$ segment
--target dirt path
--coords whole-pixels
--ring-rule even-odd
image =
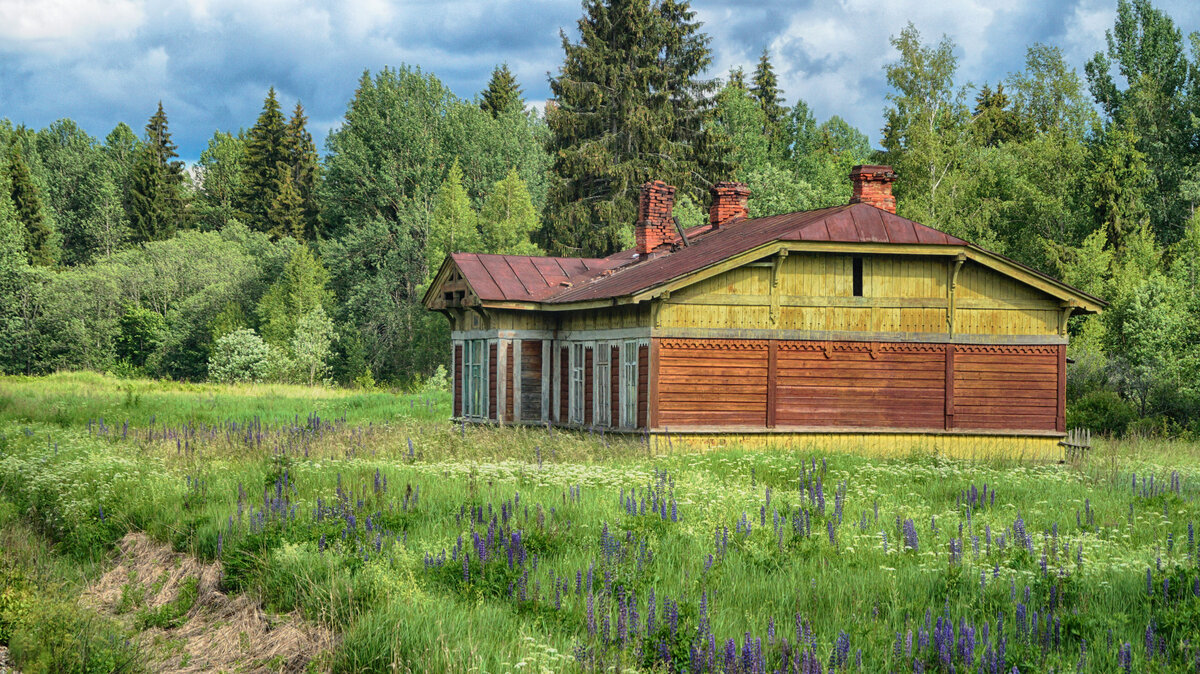
[[[205,563],[156,542],[139,532],[121,539],[119,563],[85,591],[84,601],[101,611],[132,623],[152,624],[142,634],[140,642],[150,661],[146,663],[152,671],[185,673],[218,671],[261,672],[303,672],[320,653],[329,651],[334,642],[332,633],[303,620],[297,613],[277,617],[263,612],[260,605],[244,595],[229,596],[219,591],[220,563]],[[5,671],[0,659],[0,674]]]

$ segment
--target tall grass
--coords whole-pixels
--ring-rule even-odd
[[[1119,670],[1192,671],[1200,644],[1200,555],[1194,535],[1200,479],[1192,445],[1103,443],[1079,465],[970,462],[925,455],[885,459],[849,454],[819,455],[801,446],[663,454],[633,438],[519,428],[475,428],[449,425],[447,398],[282,389],[265,401],[253,387],[210,387],[201,395],[187,386],[144,383],[129,407],[123,383],[83,374],[0,383],[0,493],[73,559],[98,560],[123,533],[136,528],[224,566],[226,587],[255,594],[276,611],[297,610],[343,634],[331,666],[338,671],[510,671],[592,669],[743,671],[803,666],[867,671],[930,670],[982,671]],[[955,644],[947,656],[939,620],[948,621]]]

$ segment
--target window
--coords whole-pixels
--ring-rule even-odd
[[[595,408],[594,419],[596,424],[602,426],[611,426],[611,347],[605,343],[600,343],[596,346],[595,369],[594,375],[595,389],[594,394]]]
[[[853,296],[858,297],[863,297],[863,257],[854,257],[852,261],[853,285]]]
[[[570,402],[570,422],[580,424],[584,423],[584,403],[585,399],[584,382],[584,375],[585,362],[584,345],[580,343],[571,344],[570,359],[570,388],[569,392]]]
[[[623,343],[621,351],[621,371],[620,375],[621,395],[621,413],[620,426],[628,428],[636,427],[637,416],[638,366],[638,344],[636,340],[630,340]]]
[[[463,380],[463,416],[482,418],[487,416],[488,408],[488,374],[487,357],[488,353],[487,340],[479,339],[464,341]]]

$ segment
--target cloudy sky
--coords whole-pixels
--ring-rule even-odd
[[[117,123],[124,120],[140,132],[159,99],[163,101],[183,157],[194,161],[214,131],[252,126],[268,86],[275,86],[288,109],[298,99],[305,104],[318,143],[339,121],[361,72],[387,65],[412,64],[437,74],[461,97],[470,98],[485,86],[493,66],[504,61],[515,71],[530,102],[539,105],[548,95],[547,75],[561,64],[560,27],[571,31],[582,10],[578,0],[449,0],[445,2],[270,0],[0,0],[0,116],[37,128],[67,116],[101,139]],[[801,96],[821,119],[839,114],[877,140],[887,89],[882,66],[896,58],[887,39],[911,20],[929,42],[946,33],[959,45],[960,81],[995,82],[1021,67],[1026,46],[1037,41],[1058,45],[1077,69],[1104,43],[1104,32],[1114,21],[1116,0],[892,0],[762,0],[692,0],[714,47],[713,75],[723,77],[732,65],[752,67],[763,47],[770,48],[788,103]],[[1200,29],[1200,4],[1192,0],[1156,0],[1186,33]]]

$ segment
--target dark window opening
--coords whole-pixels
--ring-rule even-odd
[[[858,297],[863,297],[863,258],[859,257],[854,257],[852,261],[853,275],[853,296]]]

